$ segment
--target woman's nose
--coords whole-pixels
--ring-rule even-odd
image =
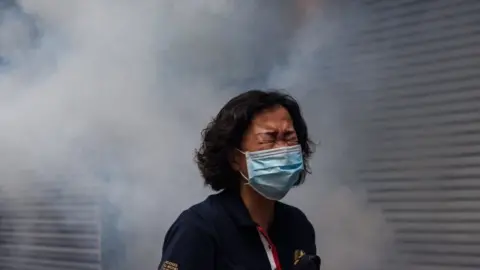
[[[277,140],[274,146],[274,148],[277,148],[289,146],[288,142],[285,140]]]

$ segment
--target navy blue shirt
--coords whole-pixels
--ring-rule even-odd
[[[161,262],[158,269],[185,270],[229,270],[271,270],[272,267],[264,245],[259,234],[259,228],[251,218],[239,195],[232,192],[225,191],[210,196],[202,202],[193,206],[181,214],[167,232],[164,242]],[[299,209],[277,201],[275,207],[274,220],[267,233],[268,237],[277,256],[282,270],[292,269],[296,255],[299,251],[308,254],[316,254],[315,235],[313,226],[304,214]]]

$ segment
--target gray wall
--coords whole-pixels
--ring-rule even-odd
[[[358,47],[358,58],[352,62],[368,63],[374,61],[379,71],[371,76],[377,86],[363,91],[375,91],[368,126],[368,132],[371,142],[366,164],[359,172],[359,178],[367,187],[370,201],[381,206],[389,223],[394,228],[398,250],[418,269],[439,269],[463,270],[480,268],[480,64],[480,0],[456,0],[420,1],[404,0],[386,1],[364,1],[371,12],[370,26],[365,30],[361,41],[353,45]]]
[[[65,269],[90,270],[101,270],[101,253],[110,251],[102,248],[102,240],[103,234],[101,234],[103,209],[93,187],[81,189],[77,186],[70,188],[62,182],[56,183],[52,181],[48,186],[45,182],[30,183],[27,188],[0,192],[0,269],[44,270]]]

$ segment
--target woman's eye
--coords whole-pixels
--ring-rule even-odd
[[[290,137],[286,138],[286,141],[289,142],[298,142],[298,138],[294,136],[292,137]]]

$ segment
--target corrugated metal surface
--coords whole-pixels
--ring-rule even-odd
[[[59,188],[57,184],[42,183],[41,185],[29,184],[28,189],[12,192],[2,191],[0,197],[0,270],[11,270],[101,270],[100,214],[98,204],[98,199],[94,196],[95,192],[90,189],[69,188],[65,187]]]
[[[370,78],[377,82],[375,89],[361,89],[365,91],[375,90],[375,100],[370,121],[375,138],[367,165],[360,173],[361,177],[368,189],[370,201],[381,206],[389,223],[394,227],[399,250],[412,265],[411,269],[459,270],[480,269],[480,45],[480,0],[382,0],[368,1],[364,5],[372,12],[370,28],[363,33],[362,40],[354,44],[358,53],[355,63],[375,62],[379,71]]]

